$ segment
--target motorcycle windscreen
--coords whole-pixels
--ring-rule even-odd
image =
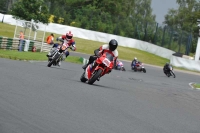
[[[105,64],[108,68],[111,64],[112,61],[113,63],[114,58],[112,54],[108,53],[106,53],[103,55],[107,57],[105,59],[104,57],[102,61],[104,65]]]
[[[113,61],[114,59],[113,55],[109,53],[106,53],[106,57],[109,61]]]
[[[168,70],[173,70],[172,66],[170,64],[168,68],[170,69]]]

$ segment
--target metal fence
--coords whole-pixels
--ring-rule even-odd
[[[85,29],[108,33],[117,35],[136,39],[144,41],[153,43],[154,44],[174,51],[188,55],[191,51],[193,39],[198,40],[195,38],[193,38],[192,34],[182,30],[162,24],[159,24],[155,22],[148,22],[137,20],[133,17],[123,17],[102,13],[98,10],[90,11],[92,12],[85,11],[81,9],[75,9],[69,13],[68,19],[64,22],[65,24]],[[77,15],[78,13],[83,15]],[[77,14],[74,13],[77,12]]]
[[[192,43],[192,34],[175,28],[164,25],[161,25],[157,23],[146,23],[146,27],[144,28],[141,26],[136,25],[135,34],[134,38],[141,40],[150,42],[159,46],[164,47],[168,49],[170,49],[174,51],[188,55],[190,54]]]
[[[24,42],[22,46],[23,51],[32,51],[33,47],[35,47],[37,52],[49,52],[49,51],[52,47],[52,46],[45,43],[44,42],[43,46],[40,44],[42,43],[32,40],[24,40]],[[0,49],[13,50],[18,50],[19,48],[19,39],[15,38],[14,39],[12,38],[4,37],[0,36]],[[27,45],[26,41],[30,42],[29,43],[26,47],[26,43]],[[41,48],[41,46],[42,47],[42,51]]]
[[[32,21],[29,21],[17,20],[15,29],[14,38],[14,39],[18,39],[20,34],[20,32],[21,30],[24,34],[24,38],[27,42],[27,40],[31,43],[33,43],[35,47],[36,47],[39,52],[40,49],[40,52],[48,52],[51,46],[50,46],[45,43],[45,41],[46,37],[45,39],[46,30],[45,32],[46,26],[45,24],[38,24]],[[45,30],[38,30],[39,26],[40,26]]]
[[[123,32],[123,36],[132,38],[148,42],[174,51],[180,53],[187,55],[189,55],[191,51],[193,36],[192,38],[192,34],[182,30],[173,28],[163,24],[153,23],[145,22],[147,23],[136,23],[133,25],[131,26],[134,28],[129,28],[130,24],[129,26],[128,24],[126,28],[124,25],[122,29],[119,23],[116,27],[114,34],[118,35],[122,35]]]

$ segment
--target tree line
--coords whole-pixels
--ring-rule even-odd
[[[1,0],[0,8],[5,2],[11,1],[12,5],[7,12],[18,18],[30,21],[32,18],[37,22],[48,23],[52,22],[87,29],[102,32],[123,36],[137,39],[150,42],[171,49],[176,49],[180,52],[185,52],[187,49],[181,50],[183,45],[191,45],[187,51],[194,52],[196,45],[196,39],[198,35],[198,29],[196,21],[200,16],[200,4],[199,0],[176,0],[177,4],[179,5],[179,9],[170,9],[165,16],[165,20],[162,24],[158,24],[155,20],[156,16],[152,12],[151,4],[152,0],[55,0],[14,0]],[[189,36],[192,36],[191,44],[185,44],[185,41],[189,42]]]

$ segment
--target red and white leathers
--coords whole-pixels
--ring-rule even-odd
[[[123,66],[123,63],[121,61],[117,60],[116,65],[117,66]]]
[[[65,36],[67,35],[62,35],[62,36],[57,38],[57,40],[64,42],[62,43],[66,45],[67,45],[67,46],[72,48],[73,51],[77,50],[76,49],[75,41],[73,39],[69,39]]]

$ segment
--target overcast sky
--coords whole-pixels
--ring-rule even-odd
[[[178,9],[178,5],[176,4],[176,0],[152,0],[152,4],[151,6],[153,10],[153,14],[157,15],[156,16],[156,21],[161,24],[164,20],[164,16],[167,14],[169,9],[171,8]]]

